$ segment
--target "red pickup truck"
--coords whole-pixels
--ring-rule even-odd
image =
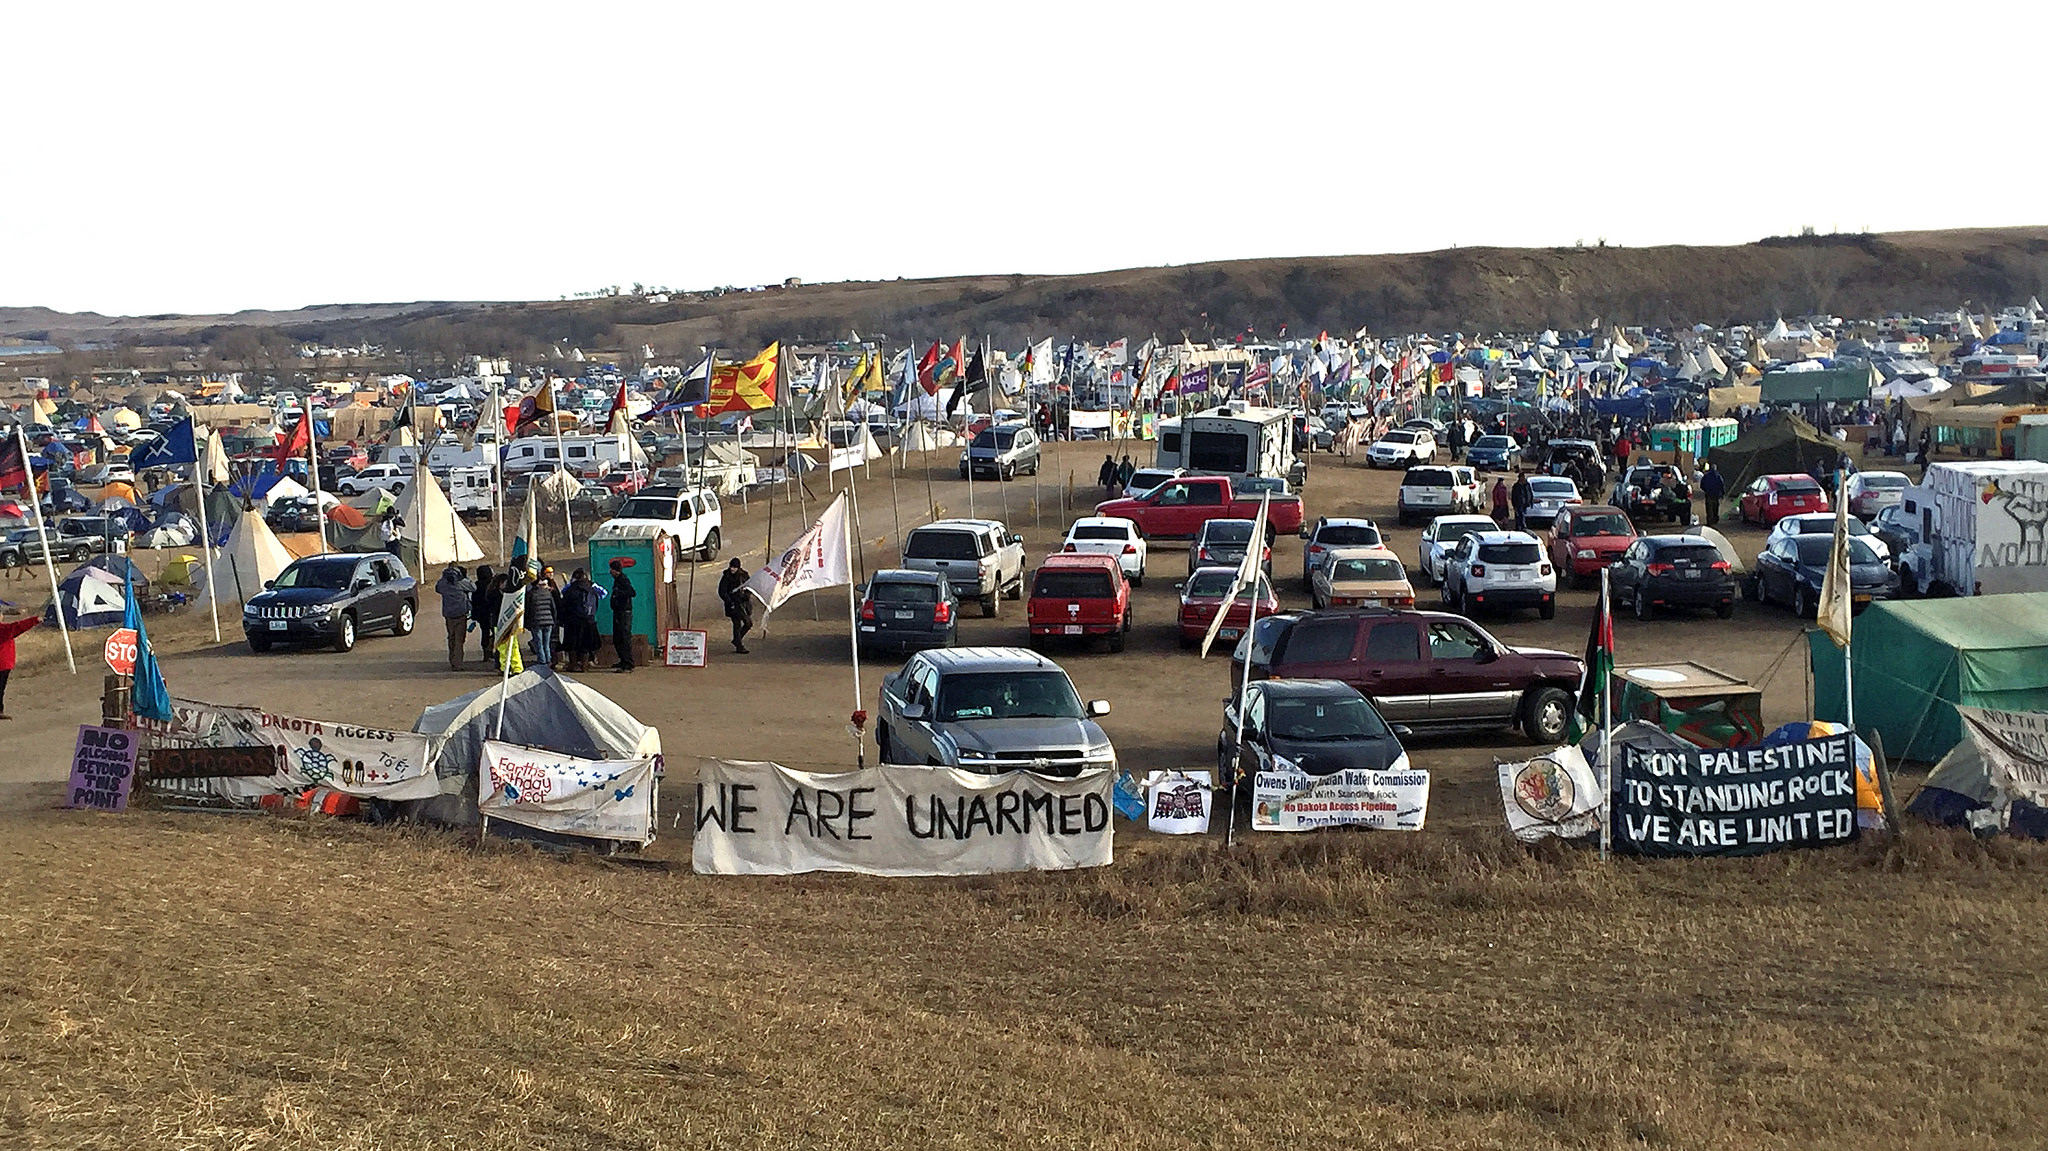
[[[1110,652],[1123,652],[1132,623],[1130,589],[1116,556],[1093,553],[1056,552],[1048,557],[1035,573],[1027,606],[1031,647],[1040,651],[1053,637],[1075,637],[1084,642],[1090,637],[1106,637]]]
[[[1117,499],[1097,504],[1095,515],[1120,517],[1134,520],[1147,538],[1194,538],[1208,520],[1223,518],[1255,519],[1263,496],[1259,494],[1246,495],[1236,491],[1229,476],[1183,476],[1163,484],[1141,497]],[[1292,535],[1298,533],[1305,520],[1301,496],[1289,494],[1272,494],[1268,510],[1268,532]]]

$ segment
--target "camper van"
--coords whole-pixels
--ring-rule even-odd
[[[2027,460],[1931,464],[1921,483],[1905,490],[1891,525],[1904,534],[1907,546],[1895,561],[1909,594],[1961,595],[2048,591],[2048,544],[2044,544],[2044,531],[2048,531],[2048,465]]]
[[[438,476],[447,475],[456,469],[479,468],[492,469],[497,462],[495,447],[488,442],[465,448],[458,442],[441,442],[429,448],[426,458],[428,470]]]
[[[1183,467],[1197,473],[1284,478],[1298,489],[1306,480],[1306,463],[1294,456],[1292,414],[1284,409],[1255,407],[1235,401],[1180,418],[1173,440],[1175,458],[1169,459],[1168,430],[1163,422],[1160,427],[1157,460],[1160,467]]]
[[[445,484],[450,504],[457,513],[469,517],[489,516],[494,513],[497,501],[496,485],[493,476],[493,469],[487,466],[452,467],[447,474]]]
[[[616,468],[634,464],[644,467],[647,462],[644,451],[632,437],[613,435],[561,436],[559,455],[557,438],[550,436],[527,436],[511,441],[504,454],[503,466],[508,475],[529,472],[539,469],[552,470],[564,461],[571,470],[583,469],[592,464],[603,463]]]

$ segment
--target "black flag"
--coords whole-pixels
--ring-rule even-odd
[[[978,348],[970,360],[963,377],[956,387],[946,406],[945,415],[951,416],[964,396],[986,382],[986,371],[982,353]]]

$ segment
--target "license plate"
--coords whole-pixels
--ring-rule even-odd
[[[1219,638],[1226,640],[1233,641],[1239,639],[1241,635],[1241,629],[1224,628],[1219,630]]]
[[[1510,582],[1522,581],[1527,575],[1523,572],[1510,570],[1503,573],[1504,580]]]
[[[1359,600],[1358,603],[1362,606],[1376,608],[1383,606],[1382,601],[1376,598]]]
[[[1695,580],[1701,578],[1701,573],[1697,570],[1685,570],[1681,572],[1682,578]]]
[[[864,624],[859,627],[860,632],[872,632],[876,631],[876,626],[871,624]]]
[[[1084,630],[1082,625],[1074,624],[1063,625],[1063,634],[1068,635],[1079,635],[1083,634]]]
[[[268,629],[272,631],[284,631],[288,630],[288,621],[279,619],[268,621]]]
[[[894,613],[894,618],[901,620],[906,620],[913,619],[915,615],[914,611],[909,611],[898,611]]]
[[[1872,595],[1857,595],[1852,597],[1853,604],[1867,604],[1872,602]]]

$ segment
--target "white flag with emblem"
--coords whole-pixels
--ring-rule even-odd
[[[849,584],[852,580],[846,519],[849,513],[847,495],[842,492],[811,527],[782,553],[760,569],[750,578],[746,586],[765,605],[766,613],[771,613],[794,594]]]

